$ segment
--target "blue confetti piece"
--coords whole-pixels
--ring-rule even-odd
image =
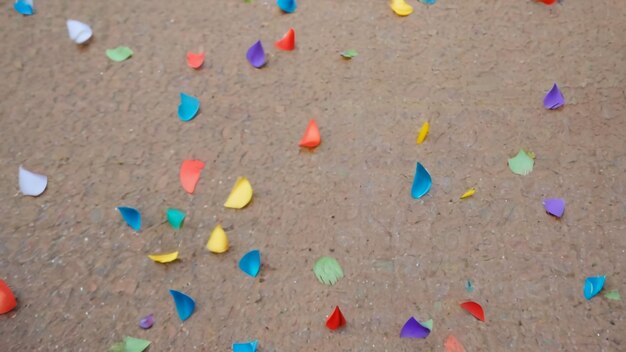
[[[31,0],[18,0],[14,3],[14,7],[15,11],[23,15],[28,16],[33,15],[34,13],[33,4]]]
[[[139,231],[141,227],[141,216],[140,212],[136,209],[131,207],[122,207],[117,208],[123,218],[128,225],[136,231]]]
[[[198,112],[200,107],[200,103],[199,99],[193,96],[184,93],[180,93],[180,100],[181,98],[180,104],[178,107],[178,115],[181,120],[186,122],[191,120],[195,117]]]
[[[255,340],[255,341],[236,343],[232,344],[233,352],[256,352],[258,341],[259,340]]]
[[[418,199],[428,193],[431,187],[432,183],[432,179],[430,175],[427,170],[423,167],[421,163],[418,162],[416,166],[416,170],[412,187],[411,194],[413,198]]]
[[[584,297],[589,300],[598,294],[602,289],[606,280],[606,276],[598,276],[594,277],[588,277],[585,279],[584,290]]]
[[[432,5],[436,3],[437,0],[421,0],[421,2],[428,5]]]
[[[259,272],[261,263],[260,254],[259,250],[252,250],[244,255],[239,262],[239,268],[244,272],[249,275],[253,277],[257,276]]]
[[[294,0],[277,0],[277,6],[283,11],[287,13],[292,13],[296,10],[297,6],[296,1]]]
[[[469,279],[468,279],[465,284],[465,288],[467,292],[472,292],[474,291],[474,287],[472,281]]]
[[[176,309],[180,319],[183,321],[187,320],[193,313],[195,308],[195,301],[189,296],[181,292],[174,290],[169,289],[169,291],[174,301]]]

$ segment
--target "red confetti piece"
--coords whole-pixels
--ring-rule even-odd
[[[476,318],[481,321],[485,322],[485,318],[484,311],[481,305],[475,302],[471,301],[463,302],[460,306],[471,314]]]

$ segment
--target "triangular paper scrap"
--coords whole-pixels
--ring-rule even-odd
[[[317,147],[321,142],[321,138],[319,129],[315,120],[311,119],[308,124],[303,136],[300,141],[299,146],[303,147],[312,148]]]
[[[390,6],[393,11],[399,16],[406,16],[410,15],[413,11],[413,7],[405,2],[405,0],[390,0]]]
[[[200,103],[199,99],[193,96],[180,92],[180,102],[178,108],[178,116],[181,121],[187,122],[191,120],[195,117],[198,112],[200,108]]]
[[[293,28],[290,28],[288,32],[279,40],[275,43],[276,48],[281,49],[279,50],[289,51],[294,50],[295,46],[295,32]]]
[[[346,320],[338,306],[337,305],[331,314],[327,319],[326,322],[326,327],[331,330],[335,330],[346,325]]]
[[[484,311],[481,305],[473,301],[468,301],[461,304],[460,305],[461,307],[472,315],[477,319],[484,322],[485,318]]]
[[[181,184],[183,188],[186,192],[191,194],[194,192],[196,185],[199,180],[201,172],[205,165],[205,163],[199,160],[184,160],[181,165],[179,175]]]
[[[584,290],[584,297],[589,300],[598,294],[602,289],[606,280],[606,276],[597,276],[593,277],[588,277],[585,279]]]
[[[416,144],[422,144],[424,141],[429,131],[429,122],[424,122],[424,123],[420,129],[416,140]]]
[[[187,65],[192,68],[196,69],[200,68],[203,64],[205,59],[205,54],[202,52],[198,53],[188,52],[186,56],[187,60]]]
[[[552,215],[560,219],[563,215],[565,207],[565,203],[564,199],[558,198],[547,198],[549,199],[544,199],[543,203],[545,210],[548,214]]]
[[[433,319],[429,319],[429,320],[422,322],[420,322],[420,326],[421,325],[425,327],[432,332],[434,323]]]
[[[444,342],[445,352],[466,352],[463,346],[458,340],[455,336],[451,335],[449,336],[448,336]]]
[[[252,198],[253,194],[253,190],[251,185],[249,181],[246,177],[238,177],[224,205],[227,208],[237,209],[241,209],[248,205]]]
[[[107,57],[111,60],[117,62],[121,62],[126,60],[132,56],[133,55],[133,51],[128,47],[122,46],[111,49],[107,49],[106,52]]]
[[[410,317],[404,325],[400,333],[400,338],[421,338],[421,339],[425,338],[430,334],[430,330],[418,322],[414,317]]]
[[[260,40],[252,45],[248,50],[246,56],[247,60],[253,67],[258,68],[263,67],[266,63],[266,57],[264,49]]]
[[[357,50],[353,49],[349,49],[341,52],[340,53],[341,56],[345,59],[349,60],[357,56],[358,56],[358,54]]]
[[[277,0],[277,5],[283,12],[288,13],[292,13],[296,10],[297,6],[296,1],[294,0]]]
[[[417,162],[415,174],[413,183],[411,191],[411,195],[414,199],[418,199],[428,193],[431,187],[432,183],[432,179],[430,175],[426,169],[425,169],[421,163]]]
[[[615,301],[617,301],[621,300],[621,296],[618,290],[613,290],[606,292],[604,295],[607,299]]]
[[[344,274],[342,269],[337,260],[331,257],[327,256],[323,256],[318,259],[314,265],[313,270],[315,275],[319,282],[328,285],[334,285],[339,279],[343,278]]]
[[[14,10],[19,13],[26,16],[29,16],[34,14],[34,8],[33,1],[31,0],[16,0],[14,4]]]
[[[229,242],[227,236],[225,232],[220,224],[218,224],[211,233],[208,241],[206,247],[208,250],[214,253],[222,253],[226,252],[229,248]]]
[[[240,259],[239,263],[239,267],[242,271],[250,276],[255,277],[258,275],[260,268],[261,263],[260,252],[259,250],[252,250],[247,253]]]
[[[552,89],[548,92],[544,98],[544,108],[552,110],[557,109],[563,106],[565,102],[564,96],[555,82]]]
[[[48,180],[47,176],[35,173],[28,170],[20,166],[19,169],[19,184],[20,192],[25,195],[30,196],[36,197],[42,194],[45,190],[47,186]]]
[[[189,296],[181,292],[174,290],[169,289],[169,291],[174,301],[176,309],[180,319],[183,321],[187,320],[193,313],[195,306],[195,301]]]
[[[473,186],[472,188],[470,188],[464,193],[460,196],[460,199],[464,199],[470,197],[475,194],[476,190]]]
[[[256,341],[244,342],[237,342],[233,344],[232,349],[233,347],[233,352],[256,352],[257,348],[258,340],[254,340]]]
[[[66,22],[67,27],[69,36],[71,40],[78,44],[83,44],[87,42],[91,38],[93,34],[92,30],[90,26],[86,24],[76,20],[69,19]]]
[[[178,257],[179,253],[180,252],[176,251],[174,252],[162,254],[153,254],[148,256],[149,258],[155,262],[160,263],[168,263],[174,261],[179,258]]]
[[[110,350],[112,352],[143,352],[148,348],[151,343],[150,341],[142,339],[126,336],[123,341],[114,345]]]
[[[7,284],[0,278],[0,314],[4,314],[9,312],[13,310],[17,306],[17,302],[15,297],[13,293]]]
[[[182,227],[186,214],[182,211],[178,209],[172,208],[168,208],[166,214],[168,222],[170,225],[174,230],[178,230]]]
[[[522,149],[521,149],[515,157],[508,159],[508,165],[511,171],[516,174],[524,176],[529,174],[533,170],[534,164],[534,159]]]
[[[140,212],[136,209],[131,207],[126,207],[122,206],[117,208],[123,218],[127,224],[129,226],[136,231],[139,231],[141,227],[141,216]]]

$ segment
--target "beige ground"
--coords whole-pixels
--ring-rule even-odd
[[[396,17],[384,1],[301,0],[296,14],[281,15],[273,2],[232,0],[72,1],[37,1],[38,14],[27,18],[14,13],[8,0],[1,4],[0,99],[0,276],[13,286],[20,308],[0,318],[0,351],[103,351],[126,334],[152,340],[150,351],[228,351],[232,342],[259,338],[261,351],[442,351],[443,340],[452,333],[471,351],[626,351],[626,316],[623,302],[608,301],[602,294],[587,302],[581,293],[585,276],[607,274],[606,289],[618,289],[625,295],[626,161],[626,3],[622,0],[570,1],[551,7],[522,0],[441,0],[431,8],[410,0],[416,11],[407,18]],[[310,270],[314,261],[323,254],[337,257],[347,276],[333,288],[319,284]],[[18,165],[50,176],[49,188],[39,199],[17,195]],[[256,189],[253,204],[239,212],[221,207],[236,177],[246,175]],[[187,195],[177,182],[180,162],[191,157],[207,162],[195,195]],[[434,176],[433,190],[420,201],[409,197],[415,162],[420,160]],[[523,178],[510,173],[505,161],[523,147],[537,153],[535,172]],[[425,340],[403,340],[397,334],[410,315],[422,320],[434,318],[434,332]],[[96,38],[81,50],[67,38],[65,20],[70,17],[92,24]],[[171,287],[189,293],[197,300],[197,312],[184,324],[177,318],[168,291]],[[202,111],[193,122],[181,123],[175,114],[180,90],[201,97]],[[300,151],[296,144],[310,117],[318,119],[324,143],[313,153]],[[203,248],[214,224],[223,223],[233,246],[226,255],[212,255]],[[261,249],[264,264],[258,279],[247,278],[237,268],[237,260],[252,247]],[[145,226],[138,235],[124,225],[114,207],[121,205],[137,206],[143,213]],[[246,48],[262,38],[271,59],[263,70],[252,69],[245,60]],[[568,104],[560,111],[544,111],[541,100],[554,81],[560,83]],[[561,222],[545,214],[540,201],[548,195],[567,199],[566,213]],[[175,234],[163,221],[166,207],[179,207],[190,214],[183,230]],[[336,304],[341,307],[349,323],[343,332],[326,331],[323,320]],[[296,29],[298,49],[291,53],[277,52],[272,45],[291,25]],[[105,48],[128,44],[136,53],[127,63],[113,63],[104,56]],[[471,298],[484,305],[488,321],[481,323],[459,309],[458,302]],[[179,248],[182,261],[169,265],[154,264],[145,255]],[[196,72],[185,66],[185,52],[199,49],[207,51],[206,67]],[[415,146],[416,131],[424,120],[431,121],[431,133],[424,145]],[[146,332],[136,327],[140,317],[152,311],[156,316],[156,325]],[[340,58],[338,51],[354,48],[361,54],[350,62]],[[459,202],[458,196],[473,185],[479,190],[473,198]],[[477,290],[467,294],[463,282],[472,278]]]

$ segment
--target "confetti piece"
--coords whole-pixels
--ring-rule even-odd
[[[318,259],[314,265],[313,270],[315,275],[320,283],[327,285],[333,285],[338,282],[339,279],[343,278],[344,274],[342,269],[337,260],[331,257],[327,256],[323,256]]]
[[[260,252],[259,250],[252,250],[247,253],[243,256],[239,262],[239,268],[244,272],[250,276],[255,277],[258,275],[260,268],[261,263]]]
[[[471,280],[469,279],[467,279],[465,284],[465,288],[467,292],[473,292],[475,288]]]
[[[357,56],[358,56],[358,52],[354,49],[349,49],[341,52],[340,53],[341,56],[346,59],[351,59]]]
[[[551,5],[555,3],[556,3],[557,0],[538,0],[536,1],[541,2],[547,5]]]
[[[545,211],[549,214],[554,216],[558,218],[561,218],[564,212],[565,207],[565,203],[564,199],[558,198],[547,198],[549,199],[544,199],[543,203]]]
[[[195,117],[198,112],[200,107],[200,103],[199,99],[195,97],[181,92],[180,95],[180,103],[178,107],[178,116],[180,120],[186,122],[191,120]]]
[[[408,4],[403,0],[390,0],[390,5],[392,10],[399,16],[406,16],[410,15],[413,11],[413,7]]]
[[[19,13],[26,16],[29,16],[34,14],[34,8],[33,1],[31,0],[16,0],[14,4],[14,10]]]
[[[77,44],[83,44],[87,42],[91,38],[93,34],[92,30],[89,25],[76,20],[68,19],[66,23],[70,39]]]
[[[292,13],[296,10],[297,6],[296,1],[294,0],[277,0],[277,5],[283,12],[288,13]]]
[[[210,251],[214,253],[222,253],[226,252],[229,248],[229,242],[227,236],[225,232],[219,223],[214,229],[211,234],[207,243],[206,248]]]
[[[602,289],[606,280],[606,276],[598,276],[594,277],[588,277],[585,279],[584,290],[584,297],[589,300],[598,294]]]
[[[251,185],[249,181],[246,177],[238,177],[224,205],[227,208],[237,209],[241,209],[248,205],[252,198],[253,194],[253,190]]]
[[[140,320],[139,325],[142,329],[150,329],[153,325],[155,320],[153,314],[149,314]]]
[[[524,176],[529,174],[533,170],[534,162],[533,158],[526,153],[522,148],[515,157],[508,159],[508,165],[511,171],[516,174]]]
[[[416,144],[422,144],[424,141],[429,131],[429,122],[424,122],[424,123],[420,129],[416,140]]]
[[[606,292],[604,296],[608,299],[611,300],[617,301],[621,300],[621,296],[620,293],[616,290],[613,290]],[[0,300],[1,302],[1,298]]]
[[[417,162],[416,166],[416,170],[412,187],[411,194],[414,199],[418,199],[425,195],[430,190],[432,183],[432,179],[430,175],[427,170],[423,167],[421,163]]]
[[[473,186],[472,188],[468,189],[465,193],[460,196],[460,199],[464,199],[470,197],[475,194],[476,190]]]
[[[276,42],[275,43],[276,48],[281,49],[279,50],[289,51],[294,50],[295,46],[295,32],[293,28],[290,28],[288,32],[281,39]]]
[[[13,293],[9,287],[6,282],[0,279],[0,314],[4,314],[9,312],[13,310],[17,306],[17,302],[15,297]]]
[[[434,323],[435,322],[431,319],[428,320],[424,322],[422,322],[419,324],[423,326],[432,332]]]
[[[563,106],[565,102],[564,96],[555,82],[552,88],[546,95],[544,99],[544,106],[546,109],[553,110],[557,109]]]
[[[232,349],[233,347],[233,352],[256,352],[258,341],[259,340],[254,340],[256,341],[244,342],[238,342],[233,344]]]
[[[126,207],[122,206],[117,208],[123,218],[127,224],[129,226],[136,231],[139,231],[141,227],[141,216],[140,212],[136,209],[131,207]]]
[[[421,339],[425,338],[430,334],[430,330],[419,323],[414,317],[410,317],[404,325],[400,333],[400,338],[421,338]]]
[[[174,290],[169,289],[169,291],[174,301],[176,309],[180,319],[183,321],[187,320],[193,313],[195,306],[195,301],[189,296],[181,292]]]
[[[147,349],[151,342],[147,340],[126,336],[122,342],[117,343],[111,347],[110,352],[142,352]]]
[[[195,69],[199,69],[203,64],[205,59],[205,55],[203,52],[199,53],[188,52],[186,56],[187,60],[187,65],[192,68]]]
[[[451,335],[446,338],[446,339],[444,343],[445,351],[448,352],[465,352],[465,350],[463,346],[458,340],[455,336]]]
[[[178,209],[172,208],[168,208],[166,213],[167,219],[170,225],[173,229],[178,230],[182,227],[186,214],[182,211]]]
[[[432,5],[436,3],[436,0],[419,0],[423,3],[427,5]]]
[[[327,319],[326,322],[326,327],[331,330],[335,330],[346,325],[346,320],[338,306],[337,305],[331,314]]]
[[[203,161],[197,160],[184,160],[181,165],[179,175],[180,181],[183,188],[187,193],[191,194],[194,192],[196,185],[199,180],[201,172],[205,165]]]
[[[160,254],[156,254],[148,255],[149,258],[155,262],[160,263],[169,263],[178,259],[179,252],[175,250],[175,252]]]
[[[247,59],[252,66],[256,68],[262,68],[266,63],[266,56],[261,41],[259,40],[251,46],[248,50],[246,55]]]
[[[308,124],[304,133],[304,134],[299,143],[300,148],[301,147],[314,148],[318,146],[321,142],[321,138],[319,129],[316,123],[315,119],[311,119]]]
[[[42,194],[45,190],[47,186],[47,176],[35,173],[28,170],[20,166],[19,169],[19,176],[18,174],[20,192],[27,196],[31,196],[36,197]]]
[[[463,309],[467,311],[477,319],[484,322],[485,320],[484,311],[481,305],[473,301],[468,301],[461,304],[460,305]]]
[[[126,60],[132,56],[133,55],[133,51],[129,48],[124,46],[122,46],[115,48],[111,49],[107,49],[106,52],[107,57],[113,61],[117,62],[121,62]]]

